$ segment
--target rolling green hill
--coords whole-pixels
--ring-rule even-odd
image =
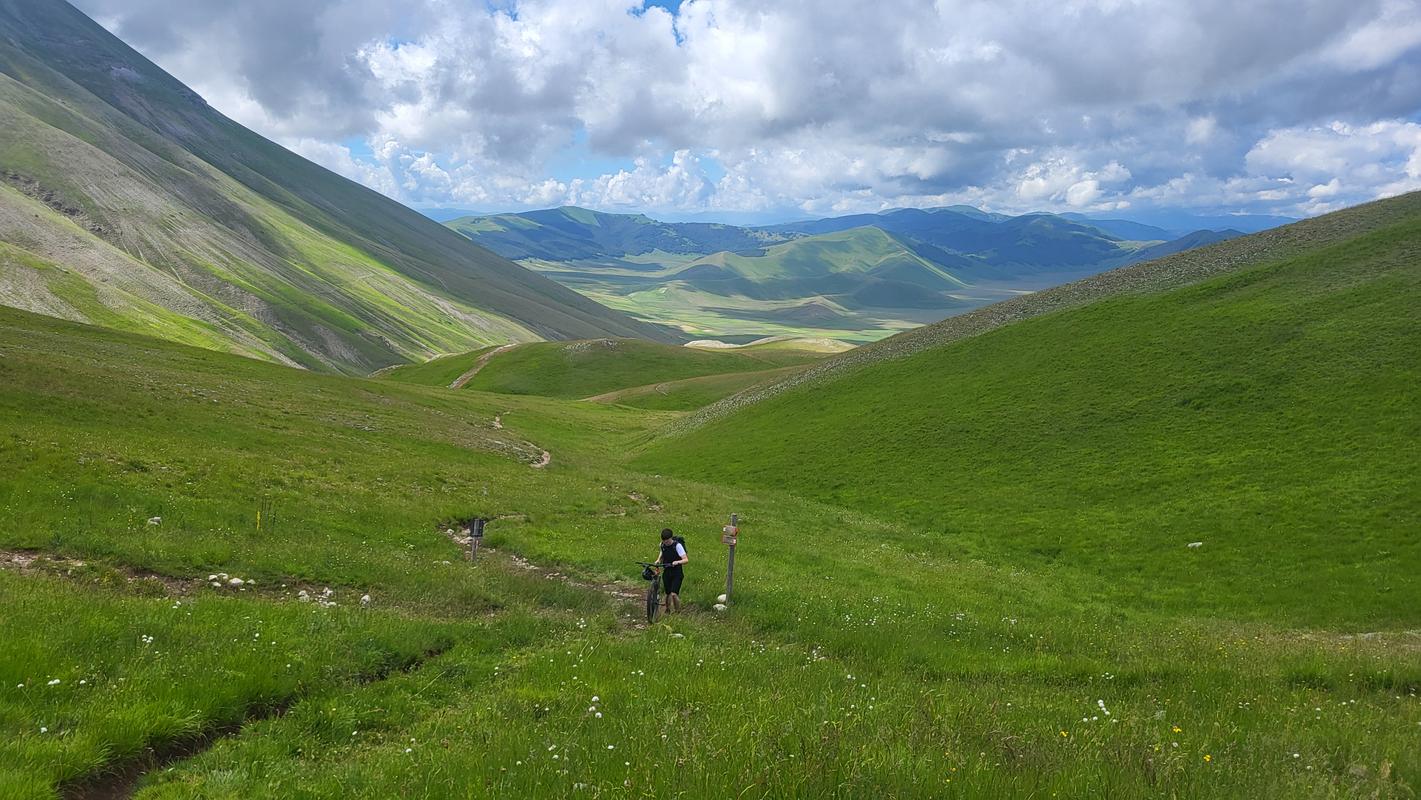
[[[2,0],[0,6],[0,202],[0,303],[312,368],[362,373],[384,365],[498,342],[609,335],[670,338],[662,329],[632,321],[484,249],[399,204],[314,165],[221,116],[198,96],[61,0]]]
[[[705,223],[666,223],[641,215],[611,214],[574,207],[563,207],[555,209],[453,219],[443,224],[496,252],[512,259],[538,259],[561,262],[583,260],[611,259],[657,252],[669,254],[701,254],[729,250],[753,249],[784,240],[785,236],[728,225]]]
[[[436,359],[426,364],[405,366],[380,373],[381,379],[446,387],[475,369],[460,387],[496,393],[578,399],[651,384],[710,375],[757,372],[806,363],[824,357],[828,353],[812,347],[796,348],[773,343],[752,347],[710,350],[627,339],[601,339],[566,342],[543,342],[522,344],[491,353],[487,350]]]
[[[698,409],[753,386],[782,378],[803,367],[793,366],[742,372],[720,373],[669,381],[663,381],[609,392],[585,398],[591,402],[629,406],[651,410],[686,411]]]
[[[980,363],[983,379],[955,374],[992,406],[1012,384],[1055,393],[1018,396],[1023,412],[1000,409],[1005,423],[1028,423],[1047,400],[1084,403],[1055,408],[1053,428],[1026,427],[997,470],[967,449],[972,474],[899,450],[903,437],[883,426],[845,450],[858,469],[844,485],[889,486],[913,465],[927,501],[961,506],[929,515],[879,502],[823,503],[817,472],[834,463],[813,448],[793,452],[783,491],[774,475],[746,490],[628,466],[630,455],[676,415],[586,402],[463,391],[319,374],[3,308],[0,315],[0,675],[0,795],[6,798],[425,797],[749,796],[794,797],[1413,797],[1421,777],[1421,672],[1416,655],[1413,513],[1364,507],[1388,486],[1362,478],[1416,435],[1392,423],[1415,407],[1414,384],[1374,383],[1337,439],[1371,425],[1349,448],[1350,470],[1309,485],[1309,503],[1378,516],[1365,536],[1341,528],[1329,543],[1332,564],[1313,559],[1311,534],[1242,514],[1186,552],[1194,558],[1142,592],[1123,592],[1140,568],[1129,537],[1083,569],[1061,554],[1019,553],[993,564],[942,523],[977,514],[994,538],[1060,519],[1058,489],[1077,480],[1073,456],[1100,443],[1101,428],[1159,417],[1147,400],[1120,408],[1109,386],[1087,393],[1052,386],[1054,376],[1082,376],[1083,356],[994,337],[1024,369],[1045,362],[1035,383]],[[1353,352],[1348,375],[1331,374],[1337,348],[1359,331],[1346,301],[1371,306],[1370,326],[1396,325],[1385,304],[1412,300],[1403,281],[1374,283],[1365,257],[1398,253],[1386,235],[1315,255],[1327,265],[1299,285],[1293,267],[1098,305],[1124,324],[1149,309],[1177,339],[1142,342],[1169,369],[1200,347],[1230,364],[1223,314],[1266,349],[1317,352],[1300,379],[1328,376],[1339,390],[1411,363],[1408,341]],[[1101,492],[1118,491],[1119,526],[1143,532],[1180,513],[1208,524],[1230,498],[1266,498],[1289,446],[1259,447],[1258,418],[1291,406],[1289,383],[1265,368],[1247,404],[1212,391],[1179,406],[1240,434],[1205,442],[1220,477],[1239,459],[1260,460],[1260,481],[1239,480],[1202,505],[1146,505],[1175,474],[1086,488],[1061,536],[1094,529]],[[693,558],[684,591],[691,612],[647,627],[635,620],[639,569],[664,525],[686,534]],[[903,415],[904,399],[935,407],[962,394],[921,361],[921,372],[858,416]],[[735,588],[728,611],[710,610],[725,578],[719,528],[732,509],[742,518]],[[1305,320],[1283,307],[1284,334],[1249,319],[1285,283],[1312,297]],[[1214,592],[1205,577],[1234,570],[1234,547],[1245,538],[1279,545],[1252,549],[1250,592]],[[473,515],[491,519],[478,562],[466,562],[446,526]],[[778,458],[776,431],[761,431],[724,452],[752,469]],[[1336,410],[1275,416],[1304,445]],[[1004,476],[1030,459],[1058,469],[1007,491]],[[1137,389],[1136,363],[1126,351],[1108,381]],[[1184,302],[1203,315],[1203,327],[1180,326],[1170,307]],[[1325,587],[1303,603],[1291,587],[1300,577]],[[1326,471],[1340,453],[1322,450],[1310,474]],[[1099,345],[1102,332],[1084,323],[1070,330]],[[790,434],[818,425],[809,407]],[[1141,445],[1120,454],[1139,467]],[[717,471],[689,460],[677,470]],[[673,771],[666,753],[688,755]]]
[[[437,357],[421,363],[394,366],[377,371],[370,376],[403,383],[427,386],[449,386],[475,366],[479,359],[497,349],[492,346],[473,351]]]
[[[760,250],[742,253],[720,252],[691,263],[670,276],[697,289],[724,295],[742,295],[756,299],[773,300],[826,296],[847,306],[920,307],[946,308],[960,303],[947,293],[964,288],[967,284],[942,266],[919,255],[912,246],[875,227],[861,227],[838,232],[799,238]],[[948,259],[949,263],[960,263],[963,259]]]
[[[446,224],[471,238],[603,303],[641,319],[678,328],[690,336],[753,337],[766,335],[827,336],[855,342],[869,341],[1026,292],[1038,290],[1102,270],[1203,246],[1229,236],[1204,230],[1173,240],[1165,229],[1118,220],[1093,221],[1048,213],[1013,217],[955,205],[947,208],[891,210],[757,228],[659,222],[640,215],[619,215],[569,208],[457,219]]]
[[[1421,605],[1421,543],[1411,535],[1421,514],[1421,475],[1414,447],[1421,438],[1421,259],[1421,194],[1412,194],[1192,252],[987,309],[831,359],[768,391],[731,398],[700,427],[656,446],[636,462],[639,467],[743,485],[791,490],[829,503],[898,518],[939,533],[934,551],[1040,568],[1054,566],[1107,577],[1111,602],[1273,619],[1302,618],[1397,623]]]

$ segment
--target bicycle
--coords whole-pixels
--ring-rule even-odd
[[[653,624],[656,620],[660,608],[661,576],[665,566],[661,564],[637,561],[636,563],[643,567],[642,577],[649,582],[646,599],[647,624]]]

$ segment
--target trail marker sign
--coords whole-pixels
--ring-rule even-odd
[[[733,546],[737,544],[738,536],[738,527],[732,525],[728,525],[723,527],[722,543]]]

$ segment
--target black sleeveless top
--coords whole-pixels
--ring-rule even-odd
[[[667,565],[666,569],[680,571],[683,567],[680,565],[670,566],[676,561],[680,560],[681,556],[677,551],[677,542],[673,539],[667,543],[661,545],[661,554],[659,559],[662,564]]]

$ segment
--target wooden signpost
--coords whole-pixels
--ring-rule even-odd
[[[729,525],[723,527],[722,542],[728,545],[728,560],[726,576],[726,585],[725,596],[728,603],[733,585],[733,575],[736,546],[738,542],[738,514],[731,514]]]

